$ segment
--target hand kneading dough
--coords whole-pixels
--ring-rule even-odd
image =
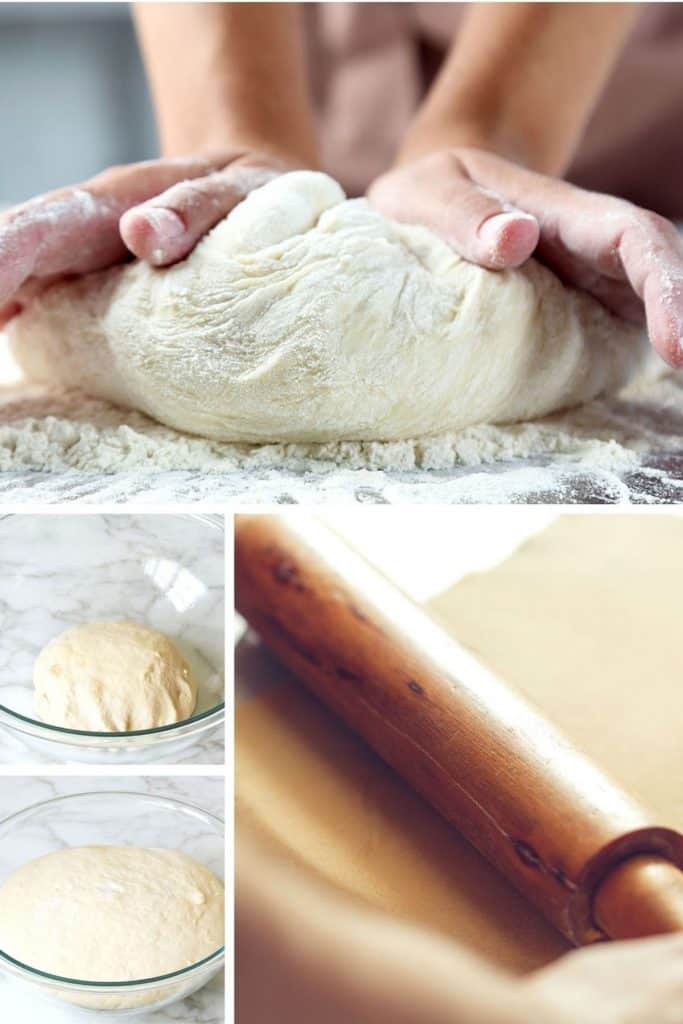
[[[199,244],[189,259],[168,269],[153,269],[143,261],[52,287],[15,320],[9,331],[15,353],[30,379],[65,385],[143,412],[172,427],[221,440],[261,442],[287,441],[394,440],[423,436],[484,422],[500,423],[533,418],[619,389],[634,373],[647,350],[641,332],[618,321],[589,297],[564,287],[550,271],[532,259],[521,269],[496,274],[467,263],[427,229],[390,222],[362,199],[346,201],[339,185],[322,173],[295,172],[275,179],[250,195]]]
[[[188,967],[215,953],[224,943],[224,886],[210,870],[179,850],[96,846],[64,849],[33,860],[13,873],[0,889],[0,949],[30,967],[67,979],[106,982],[136,981],[157,977]]]
[[[122,621],[90,623],[70,628],[49,642],[39,654],[34,667],[35,702],[39,717],[50,724],[87,731],[124,732],[160,727],[187,719],[193,712],[197,697],[197,685],[189,667],[174,644],[165,635],[132,622]]]

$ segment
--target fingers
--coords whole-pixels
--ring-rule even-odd
[[[466,259],[493,270],[520,267],[533,253],[539,241],[539,224],[533,216],[518,210],[491,213],[477,226],[479,212],[483,212],[484,203],[479,211],[475,209],[470,223],[462,222],[458,229],[455,225],[453,229],[454,244]],[[462,240],[457,242],[459,234]],[[477,191],[476,186],[471,187]]]
[[[156,266],[165,266],[186,257],[202,237],[252,191],[281,172],[273,167],[253,166],[237,161],[224,169],[204,177],[176,184],[161,194],[127,211],[121,218],[120,227],[121,235],[128,249],[138,257]]]
[[[78,219],[81,201],[79,190],[73,189],[47,196],[9,211],[0,221],[0,316],[5,320],[16,313],[20,304],[19,292],[25,289],[28,279],[50,263],[50,254],[56,244],[68,245],[70,229]],[[54,250],[54,263],[62,266],[69,253]]]
[[[644,304],[626,279],[617,280],[604,276],[594,275],[591,286],[581,285],[580,281],[568,281],[576,286],[582,287],[600,301],[614,315],[630,324],[644,328],[646,323]],[[559,277],[563,279],[562,273],[555,267]]]
[[[534,216],[508,205],[501,196],[474,183],[454,154],[446,153],[378,179],[369,194],[372,202],[388,216],[403,222],[423,224],[440,236],[469,261],[490,269],[498,270],[520,266],[531,256],[539,240],[539,224]]]
[[[32,278],[22,285],[13,295],[11,301],[0,307],[0,330],[16,316],[41,293],[57,280],[69,279],[63,275],[48,276],[41,278]]]
[[[554,180],[514,166],[491,154],[473,151],[460,151],[459,157],[469,173],[487,186],[504,189],[507,195],[538,216],[542,224],[551,226],[549,243],[542,242],[544,254],[549,247],[553,257],[550,262],[566,280],[584,288],[586,271],[601,282],[597,287],[591,282],[588,289],[617,313],[635,321],[638,317],[637,300],[644,304],[649,338],[654,348],[667,363],[676,368],[683,368],[683,241],[673,225],[664,218],[613,197],[586,192],[564,182]],[[620,285],[627,281],[634,297],[629,300]]]
[[[28,231],[23,234],[0,227],[0,314],[2,318],[0,324],[4,322],[18,311],[11,299],[30,275],[33,263],[31,242],[32,238]]]
[[[683,368],[683,242],[674,227],[664,219],[647,212],[635,211],[631,223],[622,233],[618,248],[623,266],[630,283],[645,305],[649,337],[655,350],[672,367]]]
[[[0,330],[4,328],[8,322],[22,310],[22,306],[16,302],[11,302],[0,308]]]
[[[37,198],[7,212],[0,220],[0,309],[4,309],[27,280],[35,276],[40,278],[68,273],[83,273],[104,268],[122,259],[127,254],[117,224],[123,211],[169,187],[173,182],[206,174],[220,164],[208,160],[169,160],[151,161],[109,170],[77,187],[59,190]]]

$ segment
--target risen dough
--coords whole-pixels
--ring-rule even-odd
[[[532,260],[519,270],[495,274],[465,262],[427,229],[390,222],[361,199],[346,201],[338,184],[319,172],[294,172],[268,183],[242,203],[206,237],[187,260],[169,269],[155,270],[143,261],[51,288],[15,321],[11,329],[15,353],[32,379],[64,384],[142,411],[175,428],[222,440],[275,441],[389,440],[423,436],[482,422],[499,423],[533,418],[620,388],[633,373],[643,354],[642,333],[619,322],[589,297],[565,288],[549,270]]]
[[[194,709],[197,697],[197,685],[190,669],[175,645],[162,634],[132,621],[90,623],[70,628],[49,642],[36,659],[34,670],[35,701],[38,715],[43,721],[64,727],[89,731],[126,732],[168,725],[188,718]]]
[[[218,878],[199,862],[178,850],[96,846],[64,849],[33,860],[14,872],[0,889],[0,947],[12,957],[33,968],[68,979],[107,982],[133,981],[156,977],[189,967],[217,951],[224,943],[224,887]]]

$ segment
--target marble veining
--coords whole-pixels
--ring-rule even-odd
[[[193,516],[153,515],[18,515],[0,517],[0,705],[28,717],[34,717],[32,674],[35,658],[46,642],[66,628],[92,620],[129,618],[164,632],[176,642],[195,671],[199,684],[198,712],[211,709],[224,698],[224,532]],[[196,745],[204,749],[189,751],[182,760],[209,763],[224,760],[220,736],[213,735]],[[4,730],[0,736],[0,764],[27,759],[23,739]],[[57,750],[54,757],[31,754],[31,761],[50,761],[60,756]]]
[[[193,777],[71,777],[35,777],[0,780],[0,821],[10,814],[41,801],[75,793],[120,790],[176,799],[197,805],[220,818],[224,817],[224,782],[222,778]],[[154,814],[142,815],[135,814],[127,821],[113,822],[104,797],[95,814],[90,810],[86,818],[75,813],[68,814],[51,829],[40,826],[23,831],[23,839],[3,839],[0,849],[0,882],[13,867],[38,854],[37,845],[44,844],[46,849],[61,845],[68,839],[70,845],[97,842],[125,843],[141,837],[147,845],[169,845],[167,829]],[[145,1024],[224,1024],[224,977],[222,972],[204,987],[188,998],[154,1013],[148,1013],[134,1019]],[[0,1008],[2,1019],[17,1024],[72,1024],[77,1021],[98,1019],[90,1015],[86,1017],[72,1007],[61,1007],[42,1002],[38,1005],[22,987],[11,981],[0,972]],[[183,828],[177,846],[206,863],[218,874],[223,875],[223,858],[214,835],[205,832],[200,821]],[[99,1019],[107,1019],[107,1015],[99,1014]]]
[[[602,467],[591,467],[565,459],[554,462],[542,457],[443,470],[392,471],[380,469],[319,468],[298,472],[266,468],[219,473],[200,470],[123,471],[110,473],[69,470],[58,473],[33,470],[0,472],[0,501],[6,506],[35,502],[45,506],[63,502],[86,507],[108,503],[144,506],[153,503],[175,503],[193,506],[201,502],[270,505],[306,504],[310,505],[423,504],[590,504],[665,504],[679,502],[683,491],[683,453],[675,451],[649,456],[640,467],[621,473]]]

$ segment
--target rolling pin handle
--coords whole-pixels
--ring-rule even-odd
[[[593,900],[593,914],[596,924],[605,935],[612,939],[631,939],[683,931],[683,871],[664,857],[642,855],[629,858],[614,868],[598,887]]]

